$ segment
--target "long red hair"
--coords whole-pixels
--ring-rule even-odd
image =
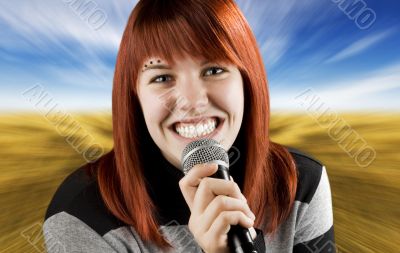
[[[108,209],[122,221],[133,226],[143,240],[152,242],[164,249],[170,245],[160,233],[154,212],[155,208],[146,189],[143,170],[144,146],[151,144],[151,137],[147,131],[136,88],[138,74],[145,60],[150,57],[159,56],[173,63],[176,56],[190,55],[194,57],[203,57],[212,61],[228,61],[238,66],[243,79],[245,98],[245,109],[241,129],[245,142],[243,149],[245,160],[243,192],[247,199],[250,207],[257,217],[254,226],[263,229],[264,233],[274,232],[280,223],[286,219],[290,212],[296,194],[297,176],[294,160],[286,148],[269,140],[270,107],[266,73],[256,40],[245,18],[233,0],[140,0],[128,20],[121,42],[116,63],[112,95],[112,112],[114,149],[98,160],[92,172],[96,173],[102,197]]]

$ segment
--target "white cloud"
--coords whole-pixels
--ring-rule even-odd
[[[53,77],[53,83],[72,85],[78,85],[98,87],[107,87],[112,85],[113,68],[100,57],[116,54],[127,19],[136,1],[76,0],[67,1],[63,0],[53,1],[25,0],[16,7],[13,1],[0,1],[0,23],[2,24],[0,46],[4,51],[2,58],[15,62],[19,61],[10,52],[17,52],[28,55],[33,55],[45,60],[40,63],[30,62],[28,58],[19,58],[24,65],[35,64],[34,68],[42,70],[31,74],[39,79]],[[88,21],[90,14],[97,10],[102,13],[105,21],[103,26],[99,27]],[[86,4],[90,3],[94,8],[84,13],[78,8],[80,3]],[[14,78],[19,80],[18,76],[23,76],[30,70],[19,68],[20,74]],[[78,66],[71,65],[65,66],[66,63],[75,63],[78,62]],[[54,64],[60,62],[64,63],[62,65]],[[31,78],[26,82],[30,82]]]
[[[306,2],[294,0],[278,1],[269,1],[266,3],[263,1],[249,1],[237,1],[247,20],[251,26],[254,33],[259,41],[260,50],[265,59],[267,67],[273,67],[282,58],[292,45],[297,32],[299,30],[309,22],[315,23],[319,22],[312,13],[316,12],[321,13],[326,7],[322,8],[323,4],[317,0],[310,0]]]
[[[279,60],[284,54],[287,51],[290,39],[289,40],[288,36],[284,37],[283,36],[279,37],[275,37],[268,37],[260,47],[261,54],[265,56],[266,66],[271,66],[278,62]]]
[[[373,46],[384,39],[391,35],[394,31],[394,30],[390,29],[392,30],[388,30],[376,34],[370,35],[359,40],[353,43],[349,46],[340,51],[328,59],[327,58],[326,63],[330,63],[340,61],[360,53]]]
[[[388,66],[371,73],[357,78],[353,78],[338,81],[328,82],[322,88],[320,84],[298,84],[296,88],[291,89],[271,90],[271,107],[276,110],[295,110],[304,111],[305,108],[301,106],[297,97],[308,89],[312,89],[315,93],[325,104],[333,109],[338,110],[376,109],[389,109],[400,110],[400,100],[392,95],[396,93],[400,95],[400,63]]]
[[[118,47],[125,20],[128,16],[122,17],[120,13],[117,20],[112,14],[115,12],[119,13],[122,6],[128,7],[131,4],[120,2],[111,5],[104,1],[94,1],[88,0],[75,2],[92,3],[96,5],[92,10],[88,9],[85,16],[81,10],[65,1],[48,1],[30,0],[20,4],[17,9],[14,2],[6,1],[0,2],[0,19],[4,25],[23,38],[32,45],[41,48],[48,46],[48,43],[55,43],[62,47],[61,44],[72,41],[81,45],[85,45],[94,50],[100,49],[107,50],[116,50]],[[104,26],[96,30],[97,27],[87,20],[89,15],[96,10],[104,15]],[[15,39],[4,40],[1,46],[6,48],[15,46]]]
[[[332,101],[338,99],[344,100],[345,99],[349,100],[366,96],[367,95],[374,94],[382,92],[389,91],[393,89],[400,88],[400,64],[395,64],[378,70],[371,74],[365,76],[358,79],[354,79],[346,80],[330,84],[325,85],[330,88],[323,89],[318,93]]]

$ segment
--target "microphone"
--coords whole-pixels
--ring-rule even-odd
[[[210,177],[227,180],[230,181],[229,166],[229,158],[227,153],[220,143],[212,139],[203,138],[190,142],[184,149],[182,153],[181,165],[184,173],[186,175],[192,167],[198,164],[207,163],[214,163],[218,164],[218,171]],[[239,225],[232,225],[228,233],[228,246],[233,253],[258,253],[255,247],[251,234],[248,228],[245,228]]]

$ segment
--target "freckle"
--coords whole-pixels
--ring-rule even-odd
[[[147,65],[144,66],[147,67]]]
[[[160,60],[156,61],[159,63],[160,63]]]
[[[150,65],[151,64],[154,62],[150,61]]]

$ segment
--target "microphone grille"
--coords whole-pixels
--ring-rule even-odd
[[[223,165],[227,168],[229,168],[229,158],[224,148],[218,142],[213,139],[208,139],[200,139],[193,141],[187,145],[184,149],[182,153],[182,157],[181,162],[182,169],[185,175],[189,172],[190,169],[196,165],[209,162],[214,162]]]

